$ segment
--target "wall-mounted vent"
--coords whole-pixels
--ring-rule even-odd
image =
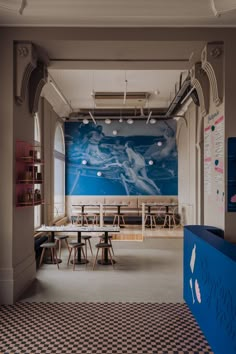
[[[144,107],[150,94],[151,93],[145,92],[96,92],[95,91],[94,96],[95,103],[97,107]]]

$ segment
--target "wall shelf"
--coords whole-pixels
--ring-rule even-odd
[[[43,186],[43,162],[41,158],[41,147],[24,141],[16,141],[16,206],[19,207],[34,206],[43,204],[42,192]]]

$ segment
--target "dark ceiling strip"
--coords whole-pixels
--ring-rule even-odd
[[[50,61],[61,62],[189,62],[189,59],[85,59],[87,58],[81,59],[66,59],[50,58]]]

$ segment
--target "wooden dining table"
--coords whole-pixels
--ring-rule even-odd
[[[90,232],[99,233],[104,233],[105,237],[104,242],[108,244],[108,237],[109,233],[117,233],[121,232],[119,227],[107,226],[102,227],[98,226],[85,226],[67,225],[63,225],[61,226],[42,226],[35,231],[40,232],[50,232],[51,234],[51,241],[54,242],[55,240],[55,233],[60,232],[68,233],[73,232],[77,232],[77,242],[81,244],[81,234],[84,233],[92,233]],[[100,264],[107,265],[112,263],[109,259],[108,254],[108,249],[104,249],[104,258],[102,263]],[[87,263],[87,261],[81,258],[81,249],[78,249],[76,264],[83,264]]]

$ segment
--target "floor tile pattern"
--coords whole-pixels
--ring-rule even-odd
[[[0,354],[64,354],[83,353],[90,354],[94,353],[99,354],[105,353],[110,354],[168,354],[204,354],[212,352],[207,342],[188,308],[185,304],[127,303],[51,303],[18,303],[14,305],[0,305]]]

